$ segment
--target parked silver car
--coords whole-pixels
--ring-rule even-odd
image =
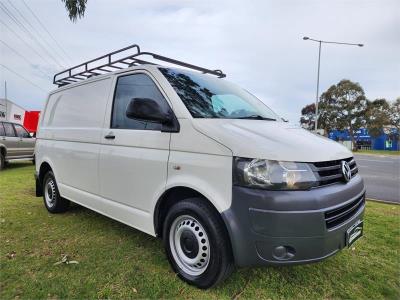
[[[30,136],[30,134],[22,125],[14,123],[6,122],[0,122],[0,170],[2,170],[7,162],[11,160],[18,159],[28,159],[34,161],[34,150],[36,139]]]

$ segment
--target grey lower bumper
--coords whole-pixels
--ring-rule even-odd
[[[233,187],[232,204],[230,208],[222,213],[223,218],[227,226],[231,241],[236,265],[243,266],[277,264],[294,264],[307,263],[319,261],[334,254],[346,246],[345,235],[347,230],[356,222],[363,219],[365,204],[365,188],[361,178],[358,174],[348,184],[340,183],[307,191],[269,191],[237,187]],[[332,214],[337,214],[338,218],[332,223],[326,222]]]

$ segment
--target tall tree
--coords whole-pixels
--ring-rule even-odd
[[[86,8],[87,0],[62,0],[64,3],[69,15],[70,20],[74,22],[76,22],[77,18],[82,18],[84,15]]]
[[[333,129],[344,130],[348,130],[354,146],[356,141],[354,137],[356,130],[365,126],[367,122],[365,114],[366,114],[368,100],[367,102],[363,88],[359,84],[343,78],[338,84],[332,86],[325,92],[321,96],[319,102],[319,112],[318,121],[319,127],[324,129],[327,132]],[[312,120],[309,115],[312,110],[312,103],[302,109],[302,114],[303,122],[308,123]]]
[[[391,114],[391,106],[386,99],[376,99],[376,100],[368,102],[366,113],[366,118],[368,131],[371,136],[376,137],[382,134],[382,131],[385,126],[392,125],[392,123],[390,118]]]

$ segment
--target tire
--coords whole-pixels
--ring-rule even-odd
[[[51,213],[61,213],[67,211],[69,206],[69,201],[65,199],[60,196],[57,184],[54,175],[52,171],[48,171],[45,175],[43,179],[42,185],[43,195],[44,204],[47,210]]]
[[[164,222],[163,231],[163,241],[167,257],[172,268],[183,281],[202,289],[207,289],[217,284],[227,278],[232,272],[234,268],[232,254],[231,246],[225,226],[218,212],[212,207],[208,203],[205,199],[199,198],[191,198],[179,202],[173,205],[168,212]]]
[[[3,153],[0,152],[0,170],[3,170],[5,166],[5,158],[3,154]]]

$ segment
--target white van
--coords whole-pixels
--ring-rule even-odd
[[[52,213],[65,212],[70,200],[163,240],[167,257],[174,271],[184,280],[200,288],[208,288],[226,278],[236,266],[267,265],[285,265],[316,262],[331,256],[352,243],[362,235],[365,200],[365,188],[351,152],[340,144],[284,122],[272,110],[250,93],[222,78],[226,76],[221,70],[210,70],[141,50],[135,45],[106,55],[55,75],[54,82],[61,87],[50,93],[41,117],[36,146],[36,187],[38,196],[43,196],[46,209]],[[185,68],[167,67],[144,62],[143,56]],[[127,50],[137,50],[132,55],[116,60],[113,56]],[[105,64],[92,68],[88,65],[106,59]]]

